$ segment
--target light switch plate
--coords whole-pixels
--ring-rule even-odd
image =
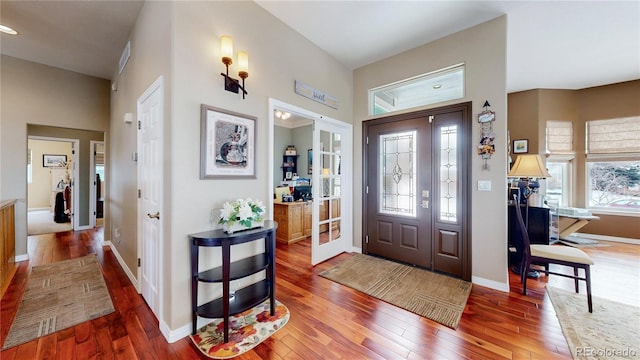
[[[478,191],[491,191],[491,181],[485,180],[479,180],[478,183]]]

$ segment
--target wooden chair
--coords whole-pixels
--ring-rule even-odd
[[[594,262],[586,253],[579,249],[573,247],[565,246],[530,244],[529,235],[520,211],[515,211],[518,219],[519,229],[522,235],[522,249],[516,249],[523,252],[522,261],[520,269],[521,281],[523,285],[523,294],[526,295],[527,275],[532,269],[530,268],[532,264],[543,264],[545,269],[539,270],[547,274],[557,275],[574,279],[576,293],[579,293],[579,280],[585,281],[587,292],[588,309],[591,314],[593,312],[592,303],[590,271],[590,267]],[[572,267],[574,275],[553,272],[549,271],[549,264],[557,264]],[[580,277],[578,269],[584,269],[585,277]]]

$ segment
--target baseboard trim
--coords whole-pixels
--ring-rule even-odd
[[[504,292],[508,293],[510,292],[510,288],[508,283],[503,283],[483,278],[475,276],[472,276],[472,283],[478,285],[489,288],[495,290]]]
[[[103,241],[103,245],[108,246],[112,251],[116,257],[117,260],[120,265],[138,293],[140,293],[139,283],[119,253],[117,249],[113,244],[111,241]]]
[[[16,255],[14,259],[15,263],[16,262],[28,261],[29,259],[29,255],[27,254],[22,254],[20,255]]]
[[[640,245],[640,239],[626,238],[622,237],[618,237],[603,235],[583,233],[575,233],[572,235],[576,236],[589,239],[606,241],[624,243],[638,245]]]

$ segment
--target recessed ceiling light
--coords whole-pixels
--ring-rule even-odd
[[[439,89],[443,86],[440,84],[435,84],[434,86],[433,84],[433,89]]]
[[[18,32],[10,27],[4,25],[0,25],[0,32],[1,32],[12,35],[17,35],[18,33]]]

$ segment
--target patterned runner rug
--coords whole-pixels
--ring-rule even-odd
[[[593,313],[589,313],[585,293],[578,294],[549,286],[547,286],[547,293],[554,307],[564,335],[575,359],[636,359],[640,357],[640,308],[596,297],[593,297]]]
[[[84,257],[62,261],[51,264],[33,267],[27,281],[26,289],[21,303],[8,335],[3,346],[3,350],[78,324],[114,312],[114,307],[101,271],[96,255],[89,255]]]
[[[276,300],[276,312],[274,316],[270,316],[270,300],[266,301],[253,308],[230,317],[229,322],[229,341],[225,344],[223,334],[224,324],[222,319],[216,319],[210,323],[199,329],[195,335],[190,335],[190,338],[196,347],[206,356],[213,359],[222,359],[233,358],[250,350],[265,340],[279,330],[288,322],[290,315],[288,308]]]
[[[357,254],[334,267],[321,273],[321,276],[355,289],[399,307],[455,329],[460,320],[472,287],[471,283],[418,268],[366,255]]]

